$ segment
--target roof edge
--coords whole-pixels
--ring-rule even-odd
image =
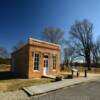
[[[11,54],[12,54],[18,51],[27,45],[29,44],[27,43],[24,44],[24,45],[15,50],[13,50]]]
[[[61,46],[57,44],[52,43],[41,40],[40,40],[33,38],[29,38],[28,41],[29,42],[27,42],[22,46],[16,50],[14,50],[11,54],[15,53],[16,52],[25,46],[28,45],[30,40],[37,41],[35,42],[45,43],[51,45],[56,46],[60,48]]]
[[[55,46],[58,46],[60,49],[61,46],[57,44],[52,43],[45,41],[32,38],[29,38],[29,40],[32,40],[37,42],[44,43]]]

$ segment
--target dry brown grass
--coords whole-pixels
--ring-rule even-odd
[[[91,70],[87,72],[90,73],[95,73],[100,74],[100,68],[91,68]],[[83,67],[76,67],[76,69],[80,72],[84,72],[85,68]],[[61,72],[71,72],[71,68],[65,67],[65,70]]]
[[[10,71],[10,65],[1,64],[0,67],[0,72],[6,71]]]
[[[49,83],[52,81],[50,79],[46,79],[42,78],[43,79],[16,79],[4,80],[0,80],[0,91],[12,91],[16,90],[21,89],[24,87],[30,86],[44,84]]]
[[[100,68],[91,68],[91,70],[89,71],[87,71],[87,75],[90,76],[100,76]],[[63,77],[68,77],[68,75],[72,75],[71,68],[65,67],[65,70],[61,71],[61,75],[63,75]],[[79,77],[84,77],[85,75],[85,68],[83,67],[76,67],[76,68],[79,72]],[[73,76],[76,76],[76,73],[74,73],[75,75]]]
[[[15,78],[11,75],[10,70],[10,66],[8,65],[0,65],[0,91],[5,91],[3,92],[8,91],[12,91],[20,89],[24,87],[30,86],[44,84],[49,83],[52,81],[49,79],[44,78],[38,79],[21,79]]]

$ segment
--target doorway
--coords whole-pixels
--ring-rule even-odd
[[[44,55],[44,64],[43,71],[43,75],[48,75],[48,71],[49,73],[48,69],[49,59],[48,55]]]

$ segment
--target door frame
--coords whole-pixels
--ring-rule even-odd
[[[49,55],[48,55],[44,55],[43,62],[44,62],[43,67],[43,75],[48,75],[49,73]],[[47,66],[46,61],[48,61],[48,65]],[[45,56],[46,56],[48,57],[46,58]]]

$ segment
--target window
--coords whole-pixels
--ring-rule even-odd
[[[56,67],[56,55],[53,55],[53,68],[55,71]]]
[[[34,70],[39,70],[39,59],[40,61],[39,57],[39,53],[35,53],[34,58]]]

